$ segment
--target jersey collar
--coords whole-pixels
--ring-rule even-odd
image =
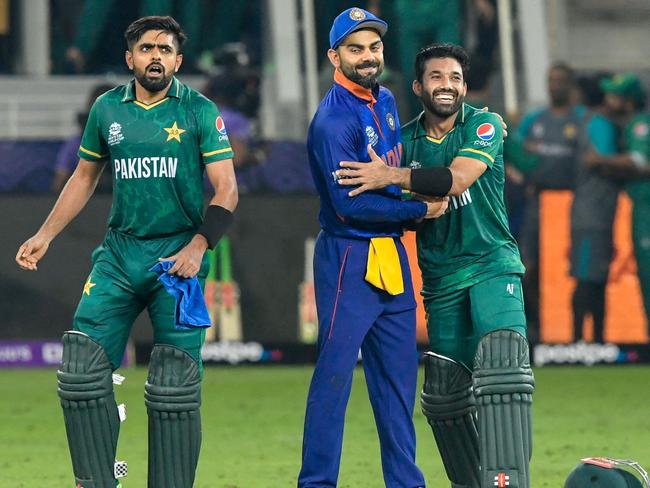
[[[135,80],[131,80],[126,86],[124,97],[122,98],[122,102],[132,102],[136,101],[135,94]],[[181,88],[181,83],[173,76],[172,82],[168,91],[167,92],[166,97],[180,98]]]
[[[427,135],[426,129],[424,125],[425,120],[424,111],[422,111],[417,117],[415,130],[413,132],[411,138],[413,140],[422,137],[426,137]],[[460,113],[454,123],[454,127],[450,131],[455,129],[456,126],[464,123],[465,119],[466,108],[466,104],[464,102],[460,109]],[[445,135],[440,140],[444,139]]]
[[[347,90],[355,96],[359,98],[372,104],[376,103],[376,99],[371,89],[365,88],[347,78],[340,69],[335,69],[334,74],[334,82]]]

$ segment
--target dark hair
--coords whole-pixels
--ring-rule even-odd
[[[454,58],[461,66],[463,77],[465,79],[470,68],[469,56],[465,50],[460,46],[447,43],[430,44],[423,48],[417,53],[415,61],[415,69],[416,79],[421,82],[423,77],[426,63],[429,59],[438,58]]]
[[[129,52],[133,47],[147,31],[154,30],[160,30],[172,34],[175,39],[177,50],[182,53],[182,48],[187,38],[178,22],[170,16],[145,16],[131,23],[126,30],[124,34]]]
[[[600,85],[600,81],[603,79],[611,78],[612,74],[609,72],[598,72],[594,74],[584,75],[577,78],[577,85],[581,95],[582,103],[588,108],[594,108],[603,104],[604,100],[604,93]]]
[[[558,70],[563,72],[572,83],[576,82],[575,81],[575,73],[572,67],[566,63],[561,61],[557,61],[550,65],[549,72],[553,71]]]

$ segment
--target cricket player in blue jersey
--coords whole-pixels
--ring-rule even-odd
[[[395,101],[390,91],[378,85],[377,80],[383,69],[383,36],[387,29],[387,23],[364,10],[351,7],[335,19],[331,29],[328,56],[335,69],[334,84],[320,104],[309,129],[308,148],[311,170],[321,201],[319,220],[322,228],[316,244],[314,259],[315,286],[319,325],[319,355],[310,386],[305,419],[302,460],[298,488],[321,488],[337,486],[346,408],[351,388],[353,372],[361,350],[367,385],[379,436],[384,480],[388,488],[416,488],[425,486],[424,477],[415,463],[415,436],[412,418],[416,389],[418,359],[416,347],[415,304],[408,260],[400,238],[405,224],[442,215],[448,206],[445,199],[402,201],[400,188],[394,186],[349,199],[347,188],[339,186],[335,172],[343,160],[370,161],[369,146],[389,165],[399,166],[401,157],[400,130]]]

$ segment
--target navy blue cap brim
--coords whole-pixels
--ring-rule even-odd
[[[388,29],[388,26],[386,22],[379,20],[372,19],[368,19],[359,22],[350,27],[347,31],[342,34],[331,47],[331,49],[335,49],[340,46],[344,39],[351,34],[356,31],[364,29],[372,29],[377,31],[382,38],[386,33]]]

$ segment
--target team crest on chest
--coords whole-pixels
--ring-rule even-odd
[[[386,118],[387,123],[390,129],[394,131],[396,127],[395,119],[392,113],[388,112],[390,113],[387,113]]]
[[[575,138],[577,134],[577,129],[576,125],[572,123],[569,123],[564,126],[563,131],[564,136],[568,139],[575,139]]]
[[[168,134],[166,141],[167,142],[173,139],[174,139],[179,142],[181,142],[181,138],[180,137],[186,130],[178,127],[176,122],[175,120],[171,128],[164,128],[164,129]]]
[[[113,122],[109,127],[107,142],[107,144],[111,146],[119,144],[124,138],[122,132],[122,127],[118,122]]]

